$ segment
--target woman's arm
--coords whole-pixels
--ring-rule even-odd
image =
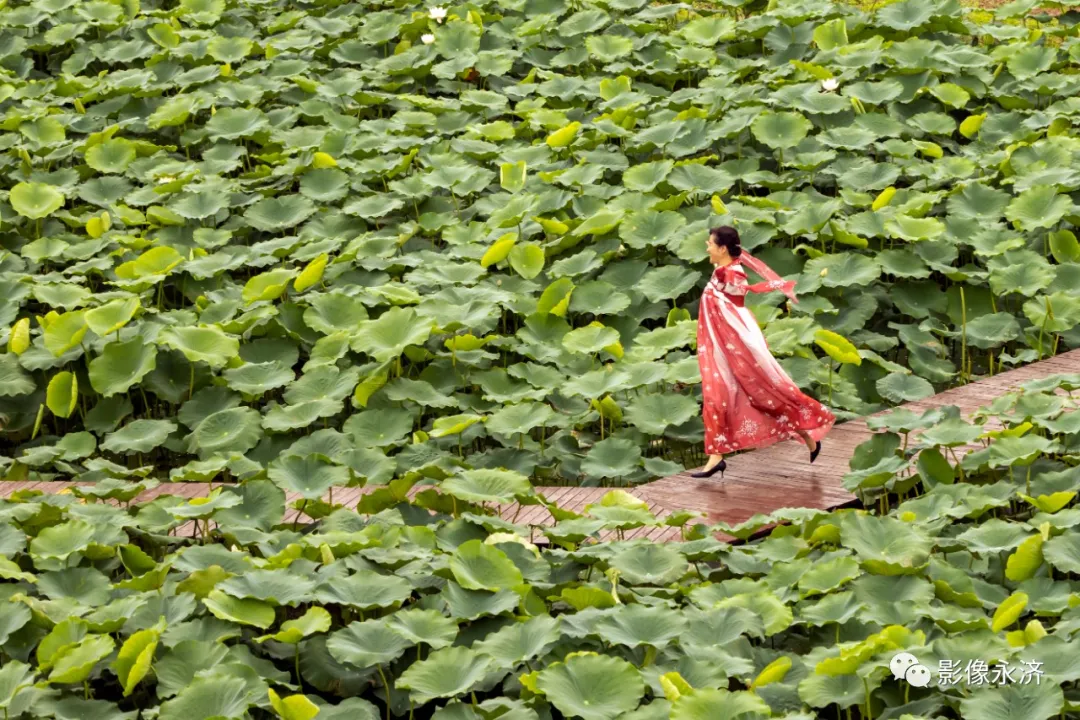
[[[725,294],[732,296],[745,296],[750,290],[747,279],[746,273],[740,265],[730,265],[724,268],[723,267],[722,290]]]

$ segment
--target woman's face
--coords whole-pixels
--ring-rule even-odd
[[[720,246],[713,242],[711,236],[706,239],[707,248],[710,261],[712,264],[717,265],[727,261],[729,254],[726,247]]]

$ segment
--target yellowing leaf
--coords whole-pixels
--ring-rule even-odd
[[[971,115],[961,122],[959,128],[960,133],[965,137],[970,139],[975,137],[978,133],[984,120],[988,117],[984,112],[983,114]]]
[[[335,158],[329,154],[324,152],[316,152],[313,158],[312,167],[319,169],[323,169],[336,167],[337,163]]]
[[[924,156],[935,159],[939,159],[943,157],[943,149],[937,144],[932,142],[922,141],[915,141],[916,145]]]
[[[888,205],[896,193],[896,188],[891,186],[881,192],[874,201],[872,205],[872,210],[876,211]]]
[[[826,352],[833,360],[845,364],[861,365],[861,358],[856,347],[845,338],[837,333],[820,328],[815,334],[814,342]]]
[[[688,695],[692,693],[693,689],[685,679],[677,672],[669,672],[659,677],[660,684],[666,699],[670,702],[674,702],[679,699],[682,695]]]
[[[720,198],[719,195],[714,194],[711,198],[710,203],[713,210],[717,215],[728,215],[729,210]]]
[[[312,720],[319,712],[319,708],[302,694],[291,695],[283,699],[275,693],[274,689],[269,689],[268,692],[271,705],[276,715],[284,720]]]
[[[112,667],[123,686],[123,696],[127,697],[131,694],[135,687],[149,672],[160,635],[160,630],[165,626],[163,621],[156,627],[135,632],[124,642]]]
[[[517,234],[512,232],[503,235],[494,242],[483,255],[480,262],[481,266],[485,268],[498,263],[506,259],[517,240]]]
[[[782,681],[785,676],[792,666],[790,658],[786,656],[781,656],[772,662],[762,670],[752,682],[749,688],[754,689],[776,682]]]
[[[1077,495],[1077,491],[1060,491],[1047,495],[1040,495],[1036,497],[1020,494],[1021,498],[1041,511],[1050,514],[1056,513],[1070,503]]]
[[[1008,557],[1005,572],[1007,578],[1014,582],[1020,582],[1032,578],[1037,570],[1043,564],[1043,537],[1039,534],[1035,534],[1022,542],[1012,554]]]
[[[22,318],[15,322],[10,331],[8,345],[8,351],[16,355],[20,355],[28,349],[30,345],[29,331],[30,329],[30,322],[29,318]]]
[[[553,149],[569,146],[574,140],[581,127],[581,122],[575,121],[550,134],[546,139],[546,144]]]
[[[1028,597],[1025,593],[1019,592],[1015,592],[1003,601],[994,612],[991,628],[993,632],[998,632],[1008,627],[1018,620],[1026,608],[1028,601]]]
[[[50,410],[55,415],[62,418],[70,417],[77,405],[78,395],[78,385],[77,378],[73,373],[65,371],[55,374],[47,386],[46,403]]]
[[[550,235],[562,235],[569,231],[569,226],[562,222],[551,218],[545,218],[533,215],[532,219],[540,224],[546,233]]]
[[[309,262],[294,281],[294,288],[298,293],[304,291],[320,282],[322,278],[329,259],[328,254],[323,253]]]

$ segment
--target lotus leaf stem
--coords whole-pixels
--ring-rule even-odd
[[[386,720],[391,720],[391,699],[390,688],[381,664],[377,665],[378,673],[382,681],[385,690],[386,710]]]

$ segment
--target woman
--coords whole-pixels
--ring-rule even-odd
[[[763,263],[742,250],[738,233],[733,227],[711,228],[707,244],[710,260],[716,269],[702,296],[698,324],[698,358],[702,379],[706,451],[710,457],[704,469],[691,477],[702,478],[726,471],[725,454],[748,448],[760,448],[789,438],[800,437],[808,446],[811,464],[820,452],[822,439],[835,424],[835,417],[821,404],[802,393],[771,354],[754,316],[743,304],[746,293],[779,290],[795,302],[794,283],[784,281]],[[748,285],[745,266],[761,276],[766,282]]]

